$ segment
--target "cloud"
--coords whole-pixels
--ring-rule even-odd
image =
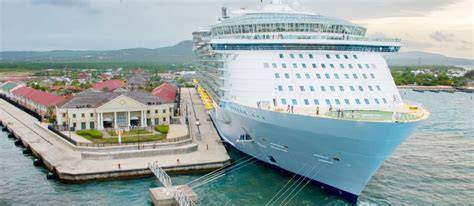
[[[66,7],[85,7],[89,6],[89,1],[87,0],[31,0],[31,3],[35,5],[48,5]]]
[[[452,42],[454,39],[454,34],[441,32],[442,31],[437,31],[431,34],[430,33],[430,37],[436,41],[441,42]]]

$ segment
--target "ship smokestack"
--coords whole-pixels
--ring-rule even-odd
[[[222,19],[226,19],[229,18],[227,12],[227,8],[225,7],[223,7],[221,8],[222,12]]]

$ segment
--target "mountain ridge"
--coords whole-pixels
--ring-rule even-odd
[[[175,45],[157,48],[130,48],[114,50],[63,50],[41,51],[8,51],[0,52],[0,63],[42,62],[115,62],[119,63],[124,62],[141,62],[165,64],[185,64],[198,62],[192,50],[192,40],[186,40],[180,42]],[[437,65],[452,66],[467,65],[474,66],[474,59],[457,58],[449,57],[440,54],[416,51],[407,51],[385,56],[389,65],[403,66],[416,65]]]

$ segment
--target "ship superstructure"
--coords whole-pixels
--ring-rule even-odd
[[[401,98],[382,54],[398,52],[401,44],[399,39],[377,39],[367,38],[365,28],[344,20],[295,10],[280,2],[271,2],[258,11],[240,10],[238,16],[228,17],[225,7],[221,19],[217,24],[194,33],[194,50],[200,59],[198,77],[200,84],[213,99],[215,106],[211,116],[222,138],[237,149],[270,164],[312,179],[329,189],[352,200],[356,200],[367,183],[383,162],[408,136],[418,122],[428,117],[428,112],[419,106],[407,106]]]

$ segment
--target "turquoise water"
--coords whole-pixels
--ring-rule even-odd
[[[468,205],[474,202],[474,95],[462,93],[418,93],[406,90],[401,92],[404,98],[420,103],[430,110],[432,116],[421,125],[411,137],[401,146],[396,151],[374,176],[363,192],[358,205]],[[56,181],[46,180],[46,170],[33,166],[31,156],[22,154],[22,149],[15,146],[12,140],[7,138],[5,133],[0,132],[0,205],[151,205],[148,194],[149,188],[158,186],[154,178],[99,182],[80,184],[61,184]],[[202,205],[264,205],[292,177],[283,174],[260,163],[253,163],[242,169],[230,172],[224,177],[196,189]],[[327,194],[317,187],[309,184],[287,205],[348,205],[346,201]],[[179,184],[186,183],[200,176],[198,175],[173,176],[174,183]],[[230,149],[232,158],[237,159],[244,157],[239,153]]]

